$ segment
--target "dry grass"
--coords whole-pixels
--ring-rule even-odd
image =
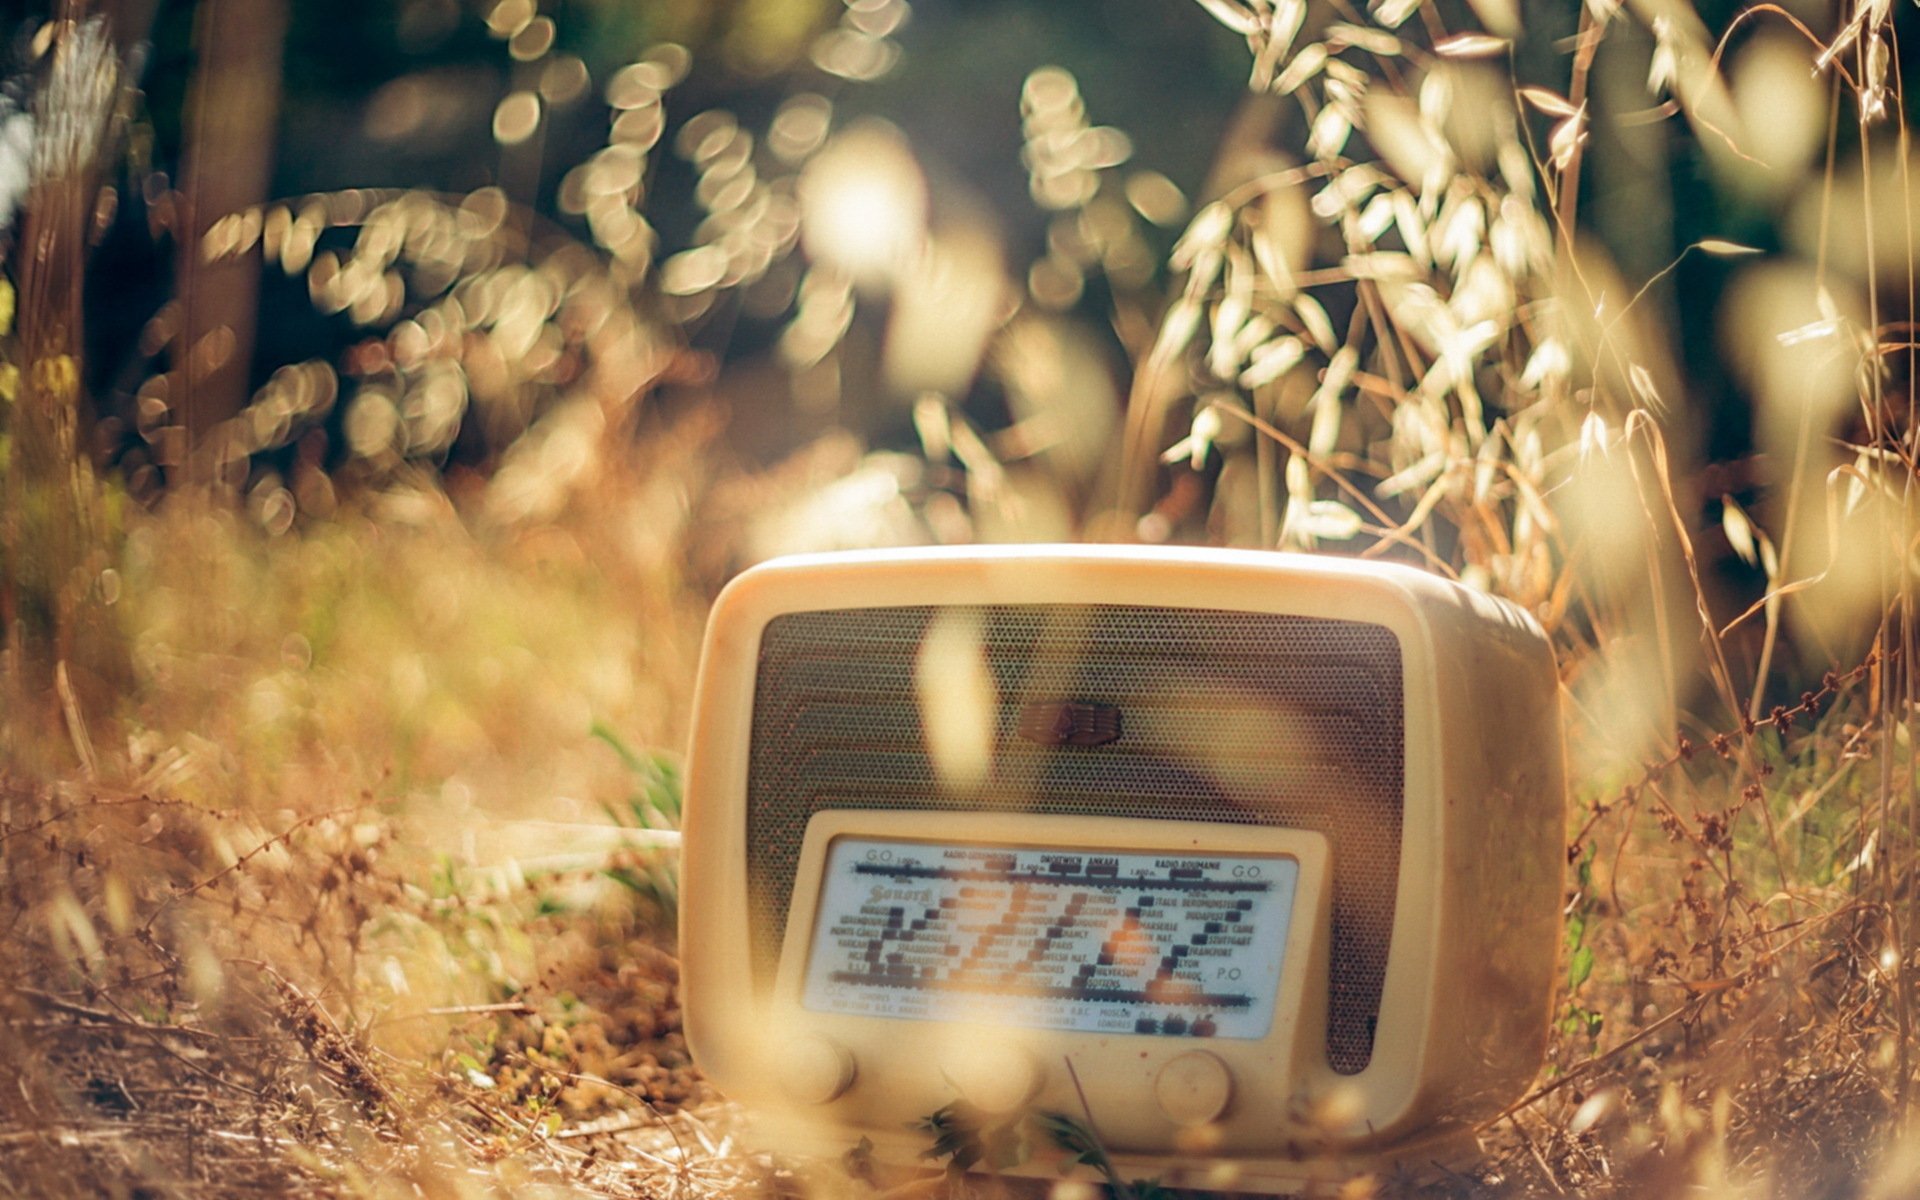
[[[754,1164],[717,1162],[724,1137],[679,1036],[670,888],[654,884],[662,851],[636,814],[675,814],[671,778],[593,733],[596,724],[650,745],[675,742],[683,697],[648,680],[686,680],[698,611],[685,591],[618,594],[605,562],[560,526],[529,542],[478,543],[444,516],[419,527],[346,518],[295,541],[274,540],[223,512],[181,507],[130,530],[122,617],[140,650],[143,696],[107,720],[68,709],[70,742],[92,744],[89,767],[76,773],[72,746],[39,746],[37,769],[16,762],[4,785],[6,1056],[23,1086],[8,1102],[6,1139],[34,1169],[9,1175],[9,1190],[66,1195],[77,1177],[120,1192],[223,1194],[313,1186],[331,1194],[383,1194],[419,1179],[440,1190],[539,1181],[624,1192],[686,1171],[731,1178]]]

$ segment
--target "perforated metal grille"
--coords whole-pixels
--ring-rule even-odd
[[[1370,1059],[1394,911],[1402,823],[1403,729],[1401,658],[1395,635],[1380,625],[1293,616],[1113,605],[987,606],[976,611],[982,651],[998,692],[993,763],[986,784],[958,795],[942,782],[925,748],[922,721],[940,719],[937,702],[924,714],[914,675],[922,641],[936,614],[957,611],[916,606],[787,614],[768,624],[761,642],[749,767],[748,883],[756,979],[771,983],[807,820],[826,809],[948,810],[955,809],[1229,822],[1315,830],[1327,836],[1332,848],[1331,968],[1327,1057],[1335,1071],[1357,1073]],[[1043,746],[1017,736],[1023,707],[1059,701],[1118,707],[1122,736],[1102,746]]]

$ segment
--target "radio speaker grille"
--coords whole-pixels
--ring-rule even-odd
[[[1330,839],[1333,888],[1327,1061],[1339,1073],[1357,1073],[1369,1062],[1394,917],[1403,807],[1403,688],[1399,644],[1389,629],[1362,622],[1226,611],[1107,605],[1019,605],[974,608],[899,607],[794,613],[769,622],[760,648],[749,766],[747,825],[749,906],[757,983],[771,984],[807,821],[822,809],[983,810],[1238,823],[1314,830]],[[942,717],[924,709],[915,669],[928,629],[940,617],[970,619],[997,694],[992,765],[984,782],[962,791],[942,780],[926,748],[922,722]],[[1101,745],[1042,744],[1021,735],[1023,713],[1054,702],[1118,709],[1121,735]]]

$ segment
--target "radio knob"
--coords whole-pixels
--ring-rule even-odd
[[[843,1094],[852,1083],[856,1070],[852,1054],[838,1043],[819,1035],[803,1035],[793,1039],[777,1057],[776,1069],[779,1081],[786,1093],[795,1099],[809,1104],[824,1104]]]
[[[1218,1119],[1225,1111],[1231,1099],[1233,1083],[1231,1073],[1221,1059],[1206,1051],[1192,1051],[1177,1056],[1162,1066],[1154,1081],[1154,1095],[1163,1114],[1177,1125],[1187,1127],[1206,1125]]]
[[[1024,1106],[1040,1088],[1041,1067],[1029,1053],[1013,1047],[970,1046],[956,1049],[942,1058],[941,1071],[964,1098],[986,1112],[995,1113],[1011,1112]]]

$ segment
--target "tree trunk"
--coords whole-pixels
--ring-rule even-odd
[[[49,717],[56,710],[56,687],[78,746],[81,699],[104,703],[125,681],[127,659],[101,579],[109,562],[100,499],[88,456],[81,453],[82,305],[85,262],[111,115],[120,95],[119,61],[103,25],[78,20],[77,5],[67,6],[47,77],[35,97],[36,142],[17,251],[19,390],[12,417],[12,448],[5,475],[3,611],[15,708]]]
[[[221,218],[255,207],[267,199],[273,164],[280,98],[281,60],[289,19],[287,0],[201,0],[196,25],[198,64],[189,97],[178,230],[177,288],[180,316],[170,387],[175,416],[186,429],[191,476],[196,483],[215,483],[226,464],[219,431],[246,403],[257,318],[261,258],[258,241],[237,251],[207,244],[206,234]]]

